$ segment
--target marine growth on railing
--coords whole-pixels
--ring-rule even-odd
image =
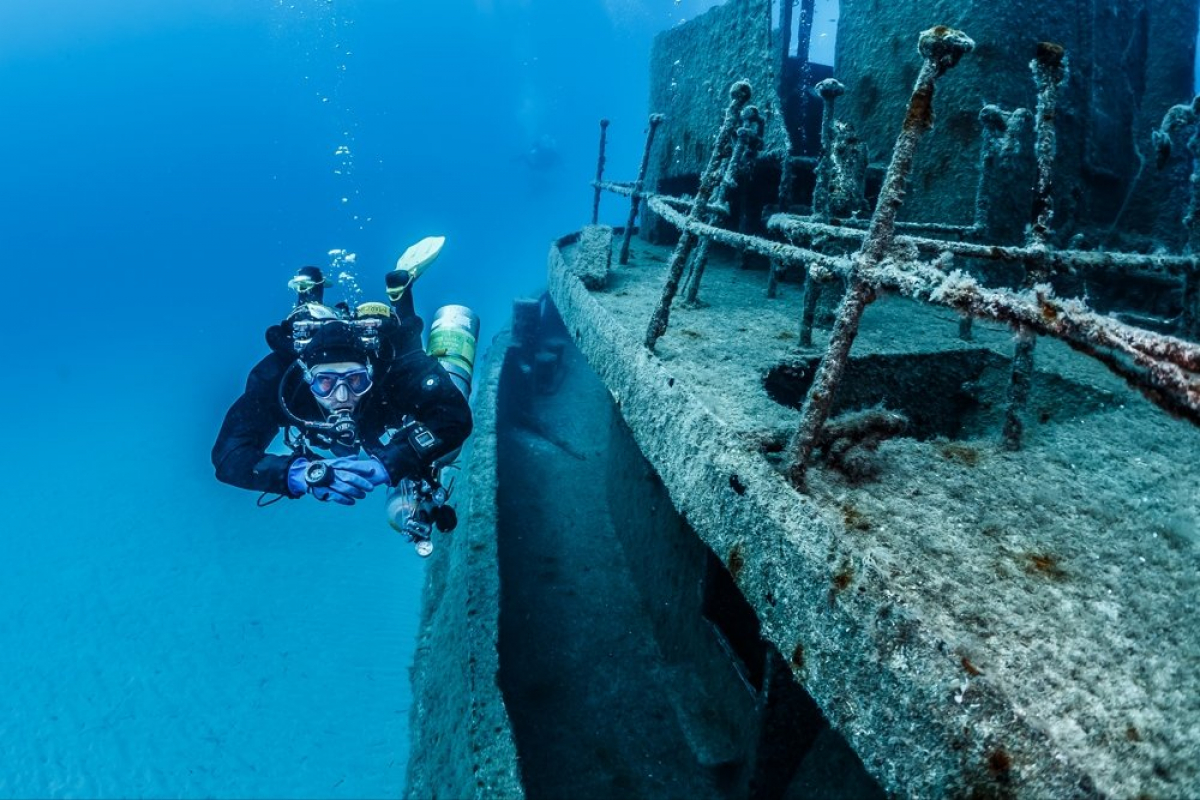
[[[751,97],[751,88],[746,82],[735,82],[730,89],[730,103],[726,110],[725,117],[715,139],[709,161],[701,176],[698,190],[687,219],[687,223],[681,230],[680,239],[668,262],[667,276],[659,303],[652,316],[644,340],[647,348],[653,350],[658,338],[666,331],[669,319],[670,309],[690,254],[699,240],[699,235],[692,224],[707,224],[709,203],[721,183],[725,173],[724,164],[732,157],[735,128],[741,113]]]
[[[813,308],[820,285],[839,278],[846,286],[825,353],[804,403],[800,425],[790,443],[789,480],[802,489],[809,458],[828,438],[828,419],[864,309],[881,290],[952,308],[968,320],[978,318],[1004,322],[1017,330],[1017,351],[1003,444],[1012,450],[1020,447],[1019,411],[1031,379],[1034,336],[1051,336],[1096,359],[1168,412],[1200,425],[1200,344],[1145,330],[1091,310],[1083,300],[1057,298],[1047,280],[1054,274],[1103,272],[1184,280],[1184,329],[1194,335],[1200,311],[1200,270],[1194,248],[1200,244],[1200,100],[1171,110],[1154,136],[1161,165],[1170,155],[1170,134],[1191,127],[1188,147],[1196,164],[1192,177],[1192,196],[1184,220],[1190,234],[1186,256],[1056,249],[1048,243],[1053,215],[1051,188],[1055,149],[1054,120],[1058,88],[1066,76],[1066,55],[1058,45],[1041,43],[1031,64],[1038,93],[1035,139],[1038,168],[1033,195],[1033,223],[1021,248],[974,242],[988,229],[988,182],[1013,151],[1015,138],[1031,114],[1022,108],[1010,112],[988,105],[979,113],[984,132],[974,219],[970,226],[933,224],[904,226],[896,220],[919,139],[932,127],[934,83],[975,46],[963,32],[939,26],[922,32],[917,45],[923,61],[879,196],[866,230],[857,228],[858,197],[864,197],[865,170],[851,151],[846,127],[839,128],[831,109],[842,88],[836,81],[824,81],[816,88],[826,104],[812,216],[772,215],[766,229],[788,239],[784,243],[716,226],[720,198],[732,187],[749,145],[734,136],[751,133],[742,115],[752,91],[743,81],[731,86],[731,98],[694,198],[674,198],[643,190],[644,172],[634,184],[594,182],[596,188],[631,196],[631,230],[639,199],[682,234],[670,258],[662,295],[648,327],[644,343],[651,351],[668,326],[670,308],[689,258],[700,242],[712,241],[771,260],[767,294],[774,297],[775,270],[785,265],[801,265],[806,277],[800,342],[811,346]],[[952,264],[957,257],[1020,264],[1026,275],[1019,289],[988,288]],[[860,245],[854,254],[821,253],[818,243],[839,240]],[[896,234],[903,227],[954,236],[954,240]],[[834,211],[853,217],[839,220]]]

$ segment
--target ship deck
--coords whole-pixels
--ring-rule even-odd
[[[998,446],[1013,335],[1006,327],[976,323],[972,341],[961,341],[954,313],[886,296],[867,309],[840,400],[847,408],[884,404],[910,418],[910,434],[883,442],[861,470],[843,471],[818,461],[810,471],[807,493],[797,492],[782,476],[784,444],[798,425],[806,383],[826,344],[827,330],[818,328],[812,349],[798,346],[800,289],[783,283],[778,298],[767,300],[763,271],[741,269],[714,251],[696,308],[677,304],[653,354],[641,342],[662,287],[669,250],[634,239],[630,267],[612,267],[605,290],[589,292],[575,275],[573,264],[598,258],[569,236],[550,252],[550,294],[575,342],[608,388],[643,453],[661,477],[677,509],[727,567],[793,672],[885,789],[911,796],[942,796],[980,791],[1010,796],[1200,796],[1200,574],[1200,493],[1196,489],[1200,430],[1165,415],[1096,363],[1051,340],[1040,340],[1025,446],[1015,453]]]

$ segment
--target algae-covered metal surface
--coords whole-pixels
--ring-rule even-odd
[[[979,323],[972,342],[959,340],[956,314],[901,299],[880,300],[865,315],[843,392],[850,405],[882,402],[930,422],[911,436],[890,439],[852,470],[819,462],[810,472],[807,495],[787,483],[775,456],[800,420],[797,408],[826,336],[818,329],[814,349],[797,347],[796,289],[784,284],[777,300],[763,300],[764,274],[716,260],[710,265],[704,305],[678,308],[653,354],[640,341],[661,287],[667,252],[636,241],[630,267],[613,267],[606,292],[588,292],[571,271],[576,245],[551,250],[550,292],[574,339],[611,392],[641,449],[660,475],[680,513],[725,563],[762,621],[762,630],[885,789],[907,796],[1193,796],[1200,792],[1200,636],[1191,619],[1200,599],[1200,495],[1194,490],[1200,432],[1156,409],[1097,365],[1050,341],[1042,345],[1026,447],[1015,453],[998,447],[1012,337],[1006,327]]]
[[[1171,105],[1191,99],[1195,37],[1179,33],[1197,30],[1197,4],[1192,0],[1154,0],[1047,3],[1036,0],[954,0],[880,4],[875,0],[841,0],[835,76],[847,86],[840,112],[858,131],[875,161],[886,162],[906,98],[897,89],[911,84],[916,69],[905,52],[908,33],[936,24],[949,24],[969,32],[981,46],[961,67],[962,73],[939,90],[938,104],[945,110],[938,137],[928,143],[918,157],[916,181],[907,200],[907,218],[969,223],[974,187],[966,177],[980,143],[978,109],[989,103],[1008,109],[1034,107],[1028,67],[1037,41],[1057,42],[1067,50],[1071,73],[1064,87],[1063,112],[1057,120],[1061,139],[1055,191],[1059,225],[1105,231],[1110,238],[1151,231],[1158,241],[1181,244],[1177,210],[1183,195],[1179,177],[1149,167],[1149,132]],[[1032,153],[1027,150],[1011,167],[1013,182],[996,202],[1015,207],[1002,214],[1001,230],[1018,240],[1028,216],[1027,190],[1032,180]]]

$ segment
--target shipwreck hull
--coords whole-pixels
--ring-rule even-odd
[[[607,236],[568,237],[553,247],[541,331],[497,340],[477,408],[464,527],[440,541],[430,568],[415,685],[409,797],[621,796],[772,797],[890,794],[913,797],[1191,796],[1200,793],[1199,641],[1189,616],[1200,603],[1193,467],[1200,442],[1194,427],[1168,418],[1101,368],[1049,340],[1041,345],[1025,450],[1008,454],[999,445],[1012,335],[1004,326],[977,324],[973,341],[961,341],[955,314],[898,299],[877,300],[865,319],[838,402],[846,409],[885,403],[913,420],[909,435],[880,445],[875,470],[850,477],[820,462],[810,469],[807,495],[785,481],[780,454],[824,341],[797,348],[798,292],[785,283],[777,300],[763,300],[764,275],[715,254],[705,280],[705,305],[677,308],[654,354],[642,345],[644,327],[659,296],[667,251],[635,241],[631,266],[613,269]]]
[[[464,512],[460,529],[440,540],[428,573],[419,646],[414,667],[413,744],[406,797],[600,798],[647,796],[706,798],[807,796],[858,798],[883,797],[842,737],[830,729],[810,696],[799,687],[780,654],[758,635],[757,618],[721,561],[674,508],[666,488],[640,451],[612,396],[573,342],[552,304],[545,301],[533,326],[496,338],[476,408],[476,427],[458,507]]]
[[[500,578],[497,562],[497,455],[496,406],[502,360],[494,358],[476,382],[474,430],[458,462],[467,466],[467,478],[456,481],[453,498],[459,514],[459,525],[450,537],[436,537],[437,548],[430,560],[422,597],[422,614],[412,672],[414,702],[410,711],[411,748],[404,796],[413,798],[524,797],[509,717],[497,684]],[[493,351],[504,353],[508,340],[502,333],[493,343]]]
[[[855,572],[844,535],[811,499],[797,493],[745,437],[757,421],[732,419],[709,404],[672,369],[672,363],[646,351],[637,332],[623,324],[575,279],[561,252],[551,255],[551,294],[584,353],[619,403],[623,415],[648,460],[654,464],[684,517],[713,552],[718,553],[761,621],[761,632],[785,657],[837,728],[845,733],[869,769],[889,789],[905,796],[943,796],[999,784],[987,766],[997,748],[1038,771],[1025,777],[1031,796],[1077,797],[1086,781],[1083,773],[1045,756],[1053,749],[1044,734],[1019,719],[1008,702],[982,685],[968,712],[952,698],[968,674],[949,643],[933,635],[906,609],[880,596],[873,603],[860,588],[870,578],[838,576]],[[697,338],[683,320],[676,322],[685,338]]]
[[[824,341],[807,356],[795,347],[797,298],[762,299],[763,274],[723,264],[705,278],[710,305],[677,308],[655,354],[642,345],[643,326],[659,296],[665,253],[645,245],[631,268],[615,270],[606,292],[590,292],[572,273],[594,257],[573,250],[551,252],[550,292],[576,342],[621,407],[622,416],[683,517],[730,571],[761,623],[761,630],[885,790],[906,796],[1189,796],[1200,790],[1199,694],[1191,674],[1200,645],[1185,618],[1196,599],[1196,501],[1191,470],[1200,442],[1195,428],[1169,419],[1093,364],[1046,343],[1029,420],[1035,431],[1024,453],[1003,453],[998,443],[1012,334],[1002,326],[986,326],[969,343],[958,339],[955,315],[900,300],[879,301],[864,322],[841,401],[854,408],[884,402],[932,423],[880,448],[882,474],[856,481],[825,467],[812,476],[808,495],[793,490],[773,456],[799,419],[793,407],[807,385],[781,389],[781,373],[804,376]]]

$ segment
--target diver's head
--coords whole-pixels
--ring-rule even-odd
[[[335,321],[321,326],[301,353],[301,360],[305,367],[304,377],[318,403],[331,415],[341,411],[353,411],[363,396],[372,386],[373,369],[367,351],[359,335],[346,323]]]

